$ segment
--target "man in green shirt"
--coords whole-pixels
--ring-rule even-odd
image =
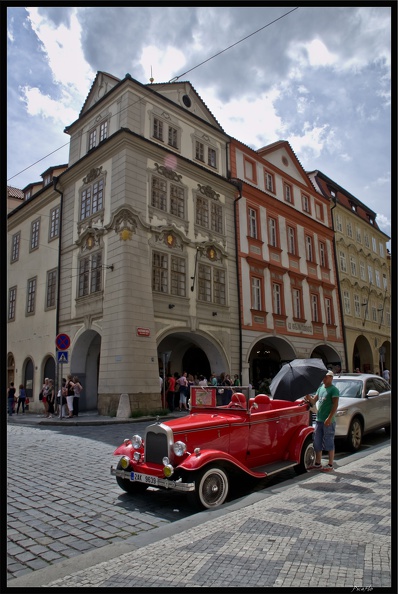
[[[326,375],[323,379],[323,384],[318,389],[314,397],[307,395],[305,399],[312,405],[319,401],[314,434],[315,464],[310,468],[326,471],[333,471],[334,454],[335,418],[334,416],[338,408],[339,396],[339,390],[333,385],[332,381],[334,375],[332,371],[328,371]],[[323,449],[328,452],[329,459],[327,466],[322,466],[321,461]]]

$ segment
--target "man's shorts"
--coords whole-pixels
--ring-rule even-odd
[[[334,422],[327,426],[324,425],[324,422],[316,421],[314,435],[314,447],[315,451],[331,451],[335,449],[334,440],[336,423]]]

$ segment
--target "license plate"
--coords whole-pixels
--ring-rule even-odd
[[[158,484],[158,478],[153,476],[139,473],[132,471],[131,474],[131,481],[136,481],[144,483],[153,486],[157,486]]]

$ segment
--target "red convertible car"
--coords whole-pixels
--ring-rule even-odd
[[[272,399],[262,394],[248,400],[242,392],[233,394],[230,404],[225,406],[216,406],[215,389],[200,388],[191,395],[191,407],[188,415],[181,418],[155,423],[147,426],[144,439],[138,435],[126,440],[113,453],[120,458],[116,468],[112,464],[111,472],[122,489],[131,494],[144,490],[149,486],[186,492],[192,503],[203,508],[215,508],[225,502],[232,479],[260,479],[293,466],[297,473],[305,472],[314,461],[313,438],[313,427],[309,425],[309,405],[302,400],[292,402]]]

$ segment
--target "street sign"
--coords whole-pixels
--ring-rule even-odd
[[[150,335],[150,330],[151,329],[147,328],[138,327],[137,330],[137,334],[138,336],[142,336],[149,337]]]
[[[57,351],[57,362],[62,364],[64,363],[68,363],[68,351]]]
[[[61,334],[63,333],[59,334],[58,334],[55,341],[57,349],[61,351],[63,351],[67,350],[70,346],[70,337],[66,334]]]

